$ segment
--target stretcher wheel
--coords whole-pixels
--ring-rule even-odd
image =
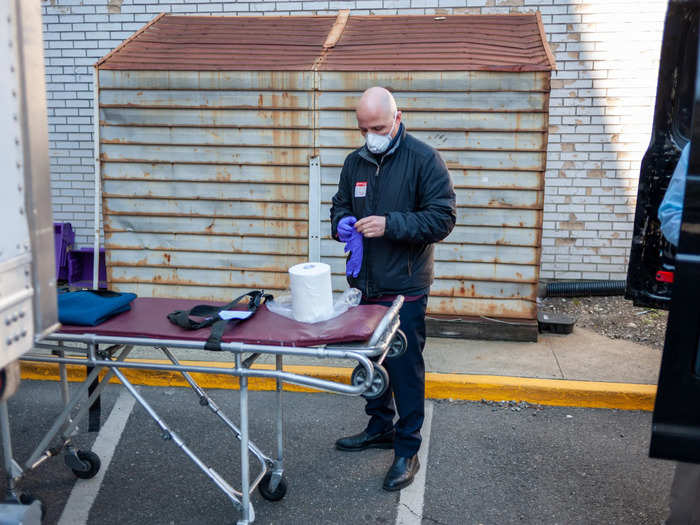
[[[395,358],[400,356],[406,352],[407,346],[407,339],[404,332],[399,329],[394,336],[390,344],[389,350],[387,354],[387,358]]]
[[[365,391],[362,395],[365,399],[375,399],[383,395],[388,388],[389,382],[389,377],[385,368],[375,363],[373,376],[371,380],[371,385],[369,389]],[[358,365],[353,371],[351,377],[351,384],[354,386],[358,386],[365,383],[366,375],[366,370],[362,365]]]
[[[17,499],[20,504],[25,505],[31,505],[36,499],[31,493],[23,492],[19,493]]]
[[[99,456],[91,451],[78,450],[77,453],[77,457],[84,463],[88,470],[80,470],[73,468],[71,469],[76,477],[83,479],[91,479],[98,473],[101,463]]]
[[[270,491],[269,486],[271,478],[271,473],[267,472],[263,477],[258,485],[258,489],[263,498],[270,501],[279,501],[286,495],[287,489],[287,485],[284,477],[281,478],[277,487],[274,491]]]

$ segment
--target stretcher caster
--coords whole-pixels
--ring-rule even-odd
[[[267,472],[263,477],[258,485],[258,489],[263,498],[269,501],[279,501],[286,495],[287,487],[286,481],[283,477],[279,480],[279,484],[273,492],[269,488],[269,484],[272,476],[270,472]]]
[[[407,339],[403,331],[399,329],[394,336],[391,342],[387,355],[388,358],[395,358],[400,356],[406,352],[407,346]]]
[[[70,453],[65,456],[65,463],[73,472],[76,477],[83,479],[91,479],[97,474],[100,468],[101,464],[100,458],[96,454],[91,451],[78,450],[76,453]]]
[[[385,393],[389,384],[389,379],[388,374],[385,368],[379,364],[375,364],[373,376],[371,380],[371,385],[369,389],[365,391],[362,395],[365,399],[376,399]],[[366,375],[366,370],[362,365],[358,365],[353,371],[351,377],[351,384],[354,386],[358,386],[365,383]]]

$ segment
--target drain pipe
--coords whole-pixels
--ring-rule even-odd
[[[624,295],[626,286],[626,281],[622,280],[613,280],[609,281],[588,281],[550,282],[546,284],[546,297],[567,297],[590,296],[615,296]]]
[[[99,71],[96,64],[94,67],[93,86],[93,118],[94,130],[93,134],[94,150],[94,210],[93,267],[93,276],[92,287],[95,291],[99,289],[100,236],[101,189],[100,139],[99,100]]]

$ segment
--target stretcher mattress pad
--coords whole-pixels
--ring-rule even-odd
[[[326,344],[365,341],[369,339],[388,308],[380,305],[360,305],[331,320],[313,324],[301,323],[272,313],[263,304],[251,318],[228,329],[222,338],[222,343],[233,342],[281,346],[312,346]],[[70,334],[90,334],[115,337],[140,337],[158,339],[173,339],[199,341],[206,341],[210,332],[209,327],[189,332],[173,324],[167,319],[167,314],[177,310],[188,310],[204,301],[194,300],[140,297],[131,302],[131,310],[123,313],[97,326],[62,325],[59,333]]]

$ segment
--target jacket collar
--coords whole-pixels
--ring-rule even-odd
[[[405,136],[406,132],[405,126],[402,122],[398,131],[394,139],[394,144],[383,154],[382,159],[390,155],[394,154],[401,144]],[[359,154],[361,157],[375,165],[379,165],[374,156],[368,149],[365,143],[360,149]]]

